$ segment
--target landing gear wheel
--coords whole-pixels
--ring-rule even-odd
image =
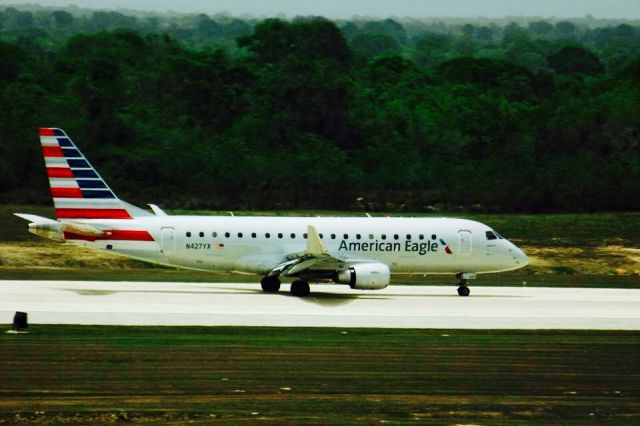
[[[468,279],[476,279],[476,273],[463,273],[461,272],[456,274],[456,278],[459,280],[458,283],[459,286],[457,290],[459,296],[465,297],[470,295],[470,290],[467,286]]]
[[[470,289],[467,287],[463,285],[461,285],[457,290],[459,296],[463,296],[464,297],[469,296],[470,292]]]
[[[267,293],[273,293],[277,292],[280,288],[280,281],[277,276],[267,276],[262,278],[261,282],[261,286],[264,292]]]
[[[297,281],[292,282],[290,289],[291,294],[298,297],[307,297],[310,293],[310,288],[308,282],[299,280]]]

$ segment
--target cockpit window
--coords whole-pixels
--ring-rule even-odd
[[[498,232],[493,231],[496,236],[500,239],[504,239],[504,237],[497,233]]]
[[[486,239],[489,240],[493,240],[498,239],[498,238],[494,232],[490,231],[486,231]]]

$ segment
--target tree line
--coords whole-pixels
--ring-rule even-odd
[[[585,22],[471,23],[401,22],[391,21],[334,22],[321,18],[246,20],[202,15],[137,17],[109,11],[77,16],[67,11],[38,10],[31,12],[8,8],[0,11],[0,201],[50,203],[36,129],[42,126],[62,127],[68,132],[121,197],[137,203],[155,202],[171,207],[235,209],[242,208],[326,208],[376,210],[582,211],[639,209],[640,205],[640,113],[640,27],[627,23],[599,26]]]

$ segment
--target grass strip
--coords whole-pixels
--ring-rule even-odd
[[[213,420],[276,423],[306,422],[345,423],[413,422],[420,421],[507,424],[534,422],[581,424],[588,422],[637,424],[640,420],[640,364],[637,355],[640,345],[640,332],[548,331],[328,329],[229,327],[113,327],[36,325],[29,335],[0,335],[0,423],[18,422],[48,424],[85,423],[115,423],[119,421],[187,421],[202,425]]]

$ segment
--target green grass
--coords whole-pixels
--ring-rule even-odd
[[[190,282],[215,283],[222,282],[245,283],[252,285],[259,286],[260,276],[252,275],[218,272],[207,272],[183,270],[178,270],[167,268],[136,268],[118,269],[106,268],[100,269],[84,267],[80,268],[13,268],[5,267],[0,269],[0,279],[11,280],[54,280],[87,281],[133,281],[156,282]],[[540,287],[572,287],[595,288],[640,288],[640,276],[628,276],[606,275],[534,274],[513,272],[498,274],[480,275],[477,280],[470,282],[470,287],[481,286],[517,286]],[[458,282],[453,276],[445,275],[430,275],[426,276],[418,275],[399,275],[393,276],[391,285],[437,285],[450,286],[454,292]],[[292,279],[283,279],[283,282],[292,281]]]
[[[241,421],[285,424],[304,422],[335,424],[395,422],[406,423],[430,419],[440,424],[465,423],[493,424],[542,423],[583,424],[587,423],[632,424],[640,423],[640,363],[636,355],[640,349],[640,332],[554,331],[502,331],[249,328],[38,326],[28,335],[0,335],[0,422],[12,423],[17,415],[43,424],[64,423],[114,423],[118,420],[192,421],[202,425],[215,419],[232,424]]]
[[[94,268],[88,267],[76,268],[72,267],[64,268],[36,268],[8,267],[0,268],[0,279],[13,280],[53,280],[108,281],[138,281],[161,282],[212,282],[259,283],[260,277],[256,275],[251,275],[232,273],[196,271],[149,266],[142,268]]]

